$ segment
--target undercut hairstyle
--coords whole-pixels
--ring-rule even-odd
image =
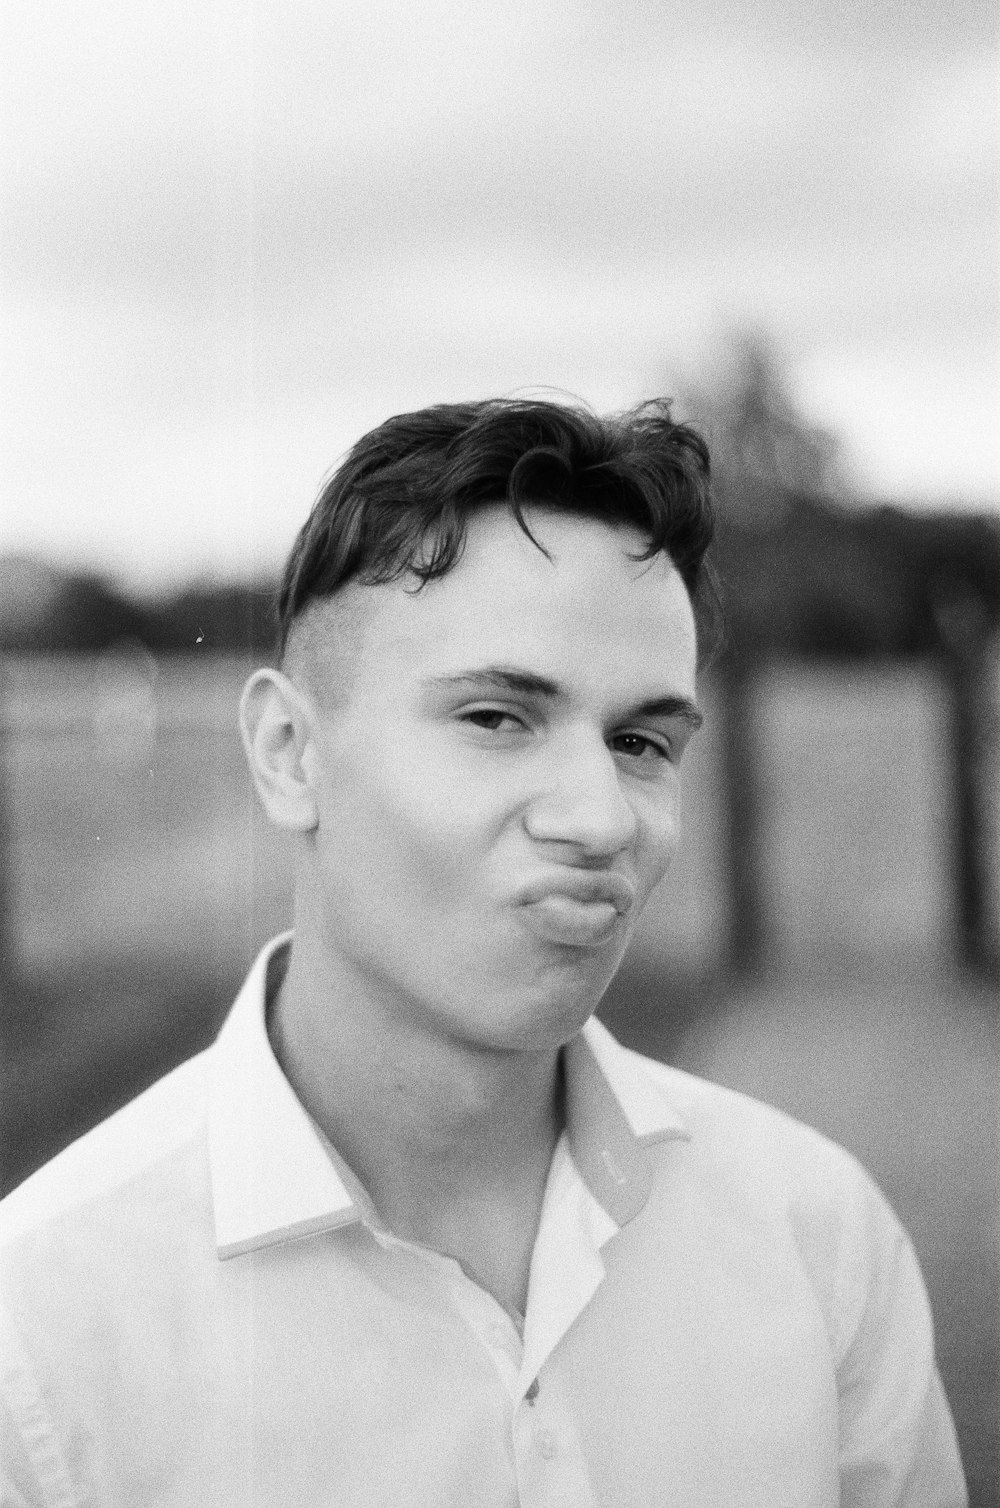
[[[500,398],[468,403],[440,405],[393,417],[362,437],[324,484],[289,556],[278,603],[280,653],[284,654],[293,623],[311,603],[331,596],[352,579],[373,586],[413,573],[416,589],[449,572],[462,556],[470,513],[489,504],[506,504],[530,540],[543,550],[526,520],[524,509],[534,505],[637,528],[648,540],[639,561],[665,552],[681,575],[700,620],[713,615],[715,593],[705,561],[714,526],[708,449],[698,431],[671,418],[669,401],[657,398],[616,416],[600,417],[578,404]]]

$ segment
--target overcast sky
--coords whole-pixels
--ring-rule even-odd
[[[993,0],[766,0],[758,6],[702,0],[352,0],[261,5],[237,0],[60,0],[58,7],[12,0],[2,16],[5,303],[1,544],[105,569],[140,588],[272,568],[285,552],[322,475],[357,435],[393,412],[431,402],[552,384],[609,407],[705,381],[724,358],[727,331],[753,325],[770,331],[787,360],[790,385],[807,414],[842,433],[860,487],[869,496],[998,507],[997,42]]]

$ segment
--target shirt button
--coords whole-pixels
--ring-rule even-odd
[[[546,1429],[540,1429],[535,1434],[535,1445],[540,1455],[547,1460],[551,1460],[557,1454],[558,1446],[556,1437],[553,1431]]]

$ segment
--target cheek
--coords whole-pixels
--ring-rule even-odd
[[[675,781],[671,789],[645,805],[640,814],[640,841],[637,854],[637,864],[648,894],[664,876],[669,868],[679,845],[681,830],[681,813],[679,781]]]
[[[482,792],[464,792],[456,781],[415,756],[386,758],[384,751],[376,766],[342,759],[325,780],[317,839],[327,883],[349,903],[351,895],[363,890],[366,902],[384,910],[402,906],[412,910],[457,898],[471,899],[475,870],[487,856],[497,828],[496,814],[482,801]]]

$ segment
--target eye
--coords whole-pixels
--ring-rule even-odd
[[[610,741],[610,746],[614,752],[645,761],[669,761],[671,754],[670,746],[661,744],[641,734],[630,732],[624,732],[613,736]]]
[[[480,708],[462,713],[462,720],[489,731],[511,731],[523,726],[521,720],[505,710],[497,708]]]

